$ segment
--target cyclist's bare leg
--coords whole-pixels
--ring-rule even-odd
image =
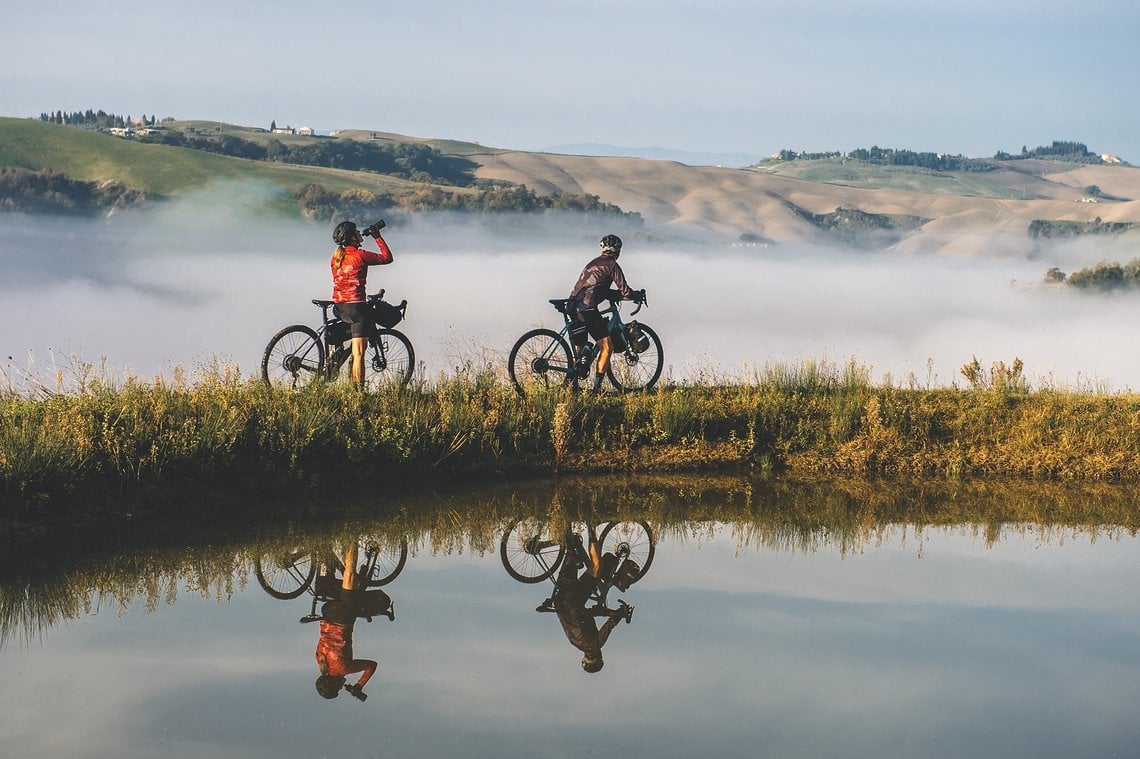
[[[364,385],[364,357],[368,342],[367,338],[363,337],[353,337],[351,340],[351,347],[352,357],[351,372],[353,381],[363,388]]]
[[[589,575],[595,579],[599,577],[602,568],[601,545],[596,534],[593,526],[587,523],[588,539],[588,552],[589,560],[587,568]]]
[[[611,339],[608,335],[598,341],[598,357],[595,367],[594,390],[600,390],[601,380],[609,369],[612,352],[612,346]]]
[[[344,555],[344,569],[342,581],[342,590],[351,591],[356,589],[357,585],[356,560],[357,562],[358,548],[357,541],[353,540],[346,549]]]

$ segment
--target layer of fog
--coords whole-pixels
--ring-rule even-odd
[[[1046,269],[1056,264],[1068,272],[1097,260],[1097,249],[1073,249],[1031,259],[946,258],[780,248],[732,248],[696,242],[661,242],[661,233],[628,235],[621,262],[633,287],[648,290],[650,306],[637,316],[658,331],[664,343],[667,376],[678,382],[753,376],[768,364],[821,360],[842,366],[852,359],[872,368],[874,378],[928,385],[963,384],[959,368],[975,355],[984,366],[1021,357],[1032,383],[1117,389],[1140,387],[1140,356],[1132,349],[1134,326],[1140,318],[1140,295],[1092,296],[1039,284]],[[0,357],[8,380],[28,375],[47,377],[74,357],[106,365],[113,375],[169,376],[177,365],[192,370],[220,359],[255,375],[266,343],[283,325],[317,324],[319,313],[309,300],[329,297],[330,225],[278,221],[217,198],[168,204],[162,210],[89,220],[0,215]],[[385,287],[391,301],[409,300],[408,318],[399,328],[408,334],[428,375],[483,361],[502,366],[515,337],[535,325],[560,327],[561,318],[546,301],[565,296],[607,228],[569,216],[549,228],[507,217],[473,220],[430,215],[391,223],[387,235],[396,263],[370,271],[369,291]]]

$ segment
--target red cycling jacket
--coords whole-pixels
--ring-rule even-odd
[[[394,259],[387,244],[381,237],[375,238],[380,251],[376,253],[353,246],[345,246],[345,254],[339,269],[335,266],[335,252],[330,262],[333,284],[332,300],[336,303],[362,302],[366,300],[367,266],[390,264]]]

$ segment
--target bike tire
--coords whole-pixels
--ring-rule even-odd
[[[393,383],[403,387],[411,380],[415,367],[415,356],[413,347],[408,337],[397,330],[381,327],[370,340],[365,356],[365,378],[366,388],[374,391]],[[346,363],[351,368],[351,358]]]
[[[513,346],[508,359],[508,371],[512,384],[520,395],[525,396],[528,391],[547,390],[552,387],[563,387],[570,383],[573,366],[571,349],[559,333],[549,329],[539,328],[530,331],[521,336]]]
[[[520,582],[528,584],[538,583],[552,576],[561,564],[567,551],[564,545],[550,540],[549,533],[549,522],[543,519],[523,518],[513,520],[504,532],[500,545],[500,553],[502,562],[509,575]]]
[[[312,329],[304,325],[292,325],[281,330],[270,340],[264,352],[261,364],[262,380],[270,387],[282,387],[294,390],[304,387],[323,376],[325,367],[325,351],[318,334]]]
[[[617,554],[621,545],[626,544],[629,549],[628,557],[638,563],[640,570],[631,580],[631,584],[641,579],[649,569],[655,554],[655,536],[649,524],[643,521],[610,522],[602,531],[599,538],[603,554],[608,552]]]
[[[649,338],[650,344],[647,350],[637,354],[630,346],[622,353],[613,352],[607,374],[609,380],[615,388],[621,392],[632,392],[642,390],[651,390],[660,378],[664,364],[662,344],[656,332],[644,324],[639,323],[640,329]]]
[[[302,549],[271,552],[255,558],[254,569],[258,582],[267,593],[277,599],[288,600],[299,597],[310,587],[316,573],[316,564],[310,551]]]

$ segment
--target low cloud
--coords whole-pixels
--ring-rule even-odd
[[[1069,272],[1094,262],[1103,250],[1080,243],[1024,257],[962,258],[779,247],[735,248],[667,238],[661,231],[621,232],[627,241],[621,262],[633,287],[648,290],[650,306],[635,317],[651,325],[663,339],[668,376],[677,381],[750,376],[767,364],[823,359],[841,365],[851,359],[873,368],[874,377],[938,385],[959,381],[958,369],[976,355],[983,365],[1020,356],[1032,383],[1140,387],[1140,356],[1130,349],[1140,310],[1140,296],[1096,295],[1040,286],[1045,269],[1056,265]],[[316,324],[320,314],[310,299],[329,297],[330,226],[270,218],[252,212],[245,188],[216,189],[154,210],[92,220],[0,215],[0,316],[9,327],[0,340],[0,357],[19,367],[47,365],[71,355],[148,376],[209,363],[215,356],[255,374],[266,342],[279,329],[292,323]],[[391,300],[409,300],[408,318],[402,325],[429,375],[474,361],[503,361],[517,335],[538,324],[559,328],[562,319],[546,301],[566,296],[608,225],[579,217],[480,217],[433,214],[390,221],[386,236],[395,254],[395,264],[370,270],[369,291],[385,287]],[[1128,260],[1127,246],[1115,250],[1117,260]]]

